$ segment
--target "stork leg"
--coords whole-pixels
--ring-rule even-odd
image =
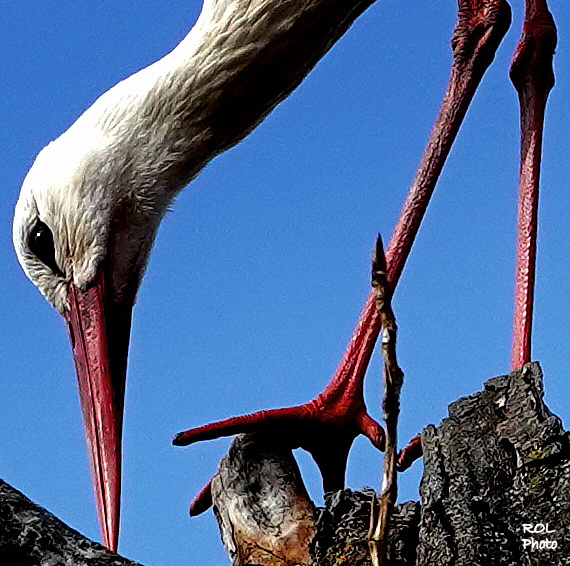
[[[340,489],[344,486],[344,476],[349,450],[355,437],[361,433],[368,437],[377,448],[382,449],[384,440],[383,429],[367,412],[363,396],[363,381],[381,326],[381,321],[376,308],[374,291],[368,299],[344,356],[332,380],[323,392],[309,403],[294,407],[258,412],[213,423],[178,434],[172,442],[177,445],[187,445],[198,441],[262,429],[266,435],[270,430],[291,447],[302,447],[310,452],[320,468],[325,491]],[[510,24],[511,12],[506,0],[459,0],[458,22],[452,39],[454,61],[449,82],[441,108],[416,175],[386,254],[388,283],[393,291],[396,286],[426,210],[440,173],[477,87],[481,80]],[[195,500],[193,509],[206,510],[207,489]]]
[[[546,0],[526,0],[525,17],[522,35],[514,55],[510,73],[511,79],[519,95],[521,119],[521,149],[519,191],[514,332],[512,356],[512,368],[516,369],[531,361],[531,338],[536,262],[538,201],[543,128],[546,103],[550,91],[554,85],[553,57],[557,41],[556,27],[552,15],[548,9]],[[400,454],[398,461],[398,470],[403,471],[422,455],[421,435],[417,435]]]
[[[548,9],[546,0],[526,0],[525,19],[521,38],[515,52],[510,72],[510,76],[519,96],[521,124],[521,142],[516,273],[514,337],[512,356],[512,368],[516,369],[531,361],[531,339],[536,259],[537,221],[542,139],[545,110],[548,94],[554,85],[553,56],[557,41],[556,27],[552,16]]]

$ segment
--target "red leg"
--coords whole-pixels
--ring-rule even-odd
[[[377,448],[382,449],[384,438],[383,428],[368,415],[363,396],[363,381],[380,329],[380,319],[376,310],[374,293],[371,293],[346,352],[332,380],[323,392],[307,404],[291,408],[263,411],[240,417],[232,418],[181,433],[175,437],[174,444],[185,445],[201,440],[251,431],[261,426],[267,435],[268,430],[291,447],[303,447],[311,453],[320,468],[325,491],[341,489],[344,485],[344,477],[349,449],[355,437],[361,433],[368,437]],[[443,166],[476,89],[485,71],[493,60],[495,52],[510,24],[511,14],[506,0],[459,0],[459,20],[452,39],[454,59],[450,80],[440,112],[386,254],[388,280],[392,289],[396,286]]]
[[[536,259],[537,220],[542,139],[545,109],[548,95],[554,84],[554,76],[552,62],[557,40],[556,26],[547,6],[546,0],[526,0],[525,18],[522,36],[515,52],[510,73],[511,79],[518,93],[521,111],[521,152],[519,194],[514,335],[512,357],[512,366],[515,370],[531,360],[531,339]]]

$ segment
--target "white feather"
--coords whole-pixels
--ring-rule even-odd
[[[27,275],[58,310],[63,313],[67,306],[67,282],[73,280],[81,289],[89,284],[104,257],[112,263],[115,297],[134,280],[140,281],[160,222],[174,196],[215,156],[242,139],[289,93],[372,0],[207,0],[197,23],[184,40],[170,53],[155,63],[119,83],[101,96],[67,131],[41,151],[24,181],[15,213],[13,236],[18,257]],[[30,232],[40,218],[53,232],[56,260],[64,276],[56,275],[32,254],[27,244]]]

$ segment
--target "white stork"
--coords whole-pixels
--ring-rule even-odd
[[[101,96],[68,130],[39,153],[23,184],[15,212],[12,237],[19,260],[28,277],[68,322],[74,353],[104,541],[111,548],[117,548],[119,516],[122,417],[131,312],[159,224],[176,194],[214,157],[238,142],[296,87],[315,64],[373,0],[206,0],[198,21],[183,41],[169,55],[122,81]]]
[[[117,549],[119,517],[122,417],[131,312],[160,221],[176,194],[216,155],[237,143],[295,88],[314,65],[372,0],[206,0],[200,17],[191,32],[169,55],[121,82],[100,97],[67,131],[41,151],[24,181],[16,208],[13,230],[14,245],[25,273],[68,322],[74,355],[105,545]],[[510,10],[504,0],[459,0],[459,22],[453,38],[454,64],[446,98],[387,257],[390,284],[396,284],[444,162],[476,88],[510,22]],[[375,309],[369,302],[348,352],[333,382],[335,394],[317,398],[327,400],[328,419],[341,419],[354,434],[354,419],[380,447],[379,430],[366,417],[360,386],[379,329]],[[525,31],[516,57],[515,82],[520,93],[526,93],[529,85],[542,94],[544,103],[552,81],[540,71],[554,50],[556,34],[545,0],[527,0]],[[347,416],[342,389],[351,378],[358,393],[353,412]],[[523,105],[523,137],[542,129],[541,110],[529,120],[524,119],[529,109]],[[530,354],[530,329],[522,332],[528,343],[517,360],[523,363]],[[537,188],[539,160],[523,164],[522,175],[532,168]],[[344,475],[345,453],[335,470]],[[183,439],[195,441],[192,430]],[[532,304],[532,293],[521,303]],[[548,41],[533,41],[546,35]],[[215,433],[225,430],[223,422]]]

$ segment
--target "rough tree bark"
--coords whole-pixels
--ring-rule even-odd
[[[542,373],[537,362],[512,373],[489,380],[482,391],[451,404],[448,417],[437,427],[429,426],[423,431],[424,473],[420,488],[421,502],[407,502],[396,506],[390,533],[390,563],[397,566],[570,565],[570,441],[559,420],[543,403]],[[214,482],[213,496],[215,512],[233,564],[256,565],[364,566],[370,564],[367,539],[372,491],[327,493],[325,509],[316,509],[309,500],[291,453],[254,436],[237,437]],[[0,481],[0,564],[8,566],[105,565],[121,566],[136,565],[87,540],[8,485]]]
[[[392,564],[424,566],[531,566],[561,566],[570,564],[570,454],[568,433],[563,430],[560,419],[551,413],[544,403],[542,373],[538,363],[530,363],[521,370],[489,380],[482,391],[453,403],[449,408],[449,417],[437,427],[429,426],[423,431],[424,472],[420,487],[421,507],[410,501],[399,506],[392,530]],[[313,565],[369,564],[364,538],[368,524],[368,504],[363,494],[346,491],[329,499],[327,507],[328,527],[319,529],[313,544]],[[350,551],[356,556],[346,561],[341,557]],[[347,527],[351,534],[343,540],[342,533]],[[550,533],[541,532],[547,526]]]
[[[84,537],[41,507],[31,501],[17,490],[0,479],[0,565],[6,566],[141,566],[137,563],[120,557],[99,544]]]

